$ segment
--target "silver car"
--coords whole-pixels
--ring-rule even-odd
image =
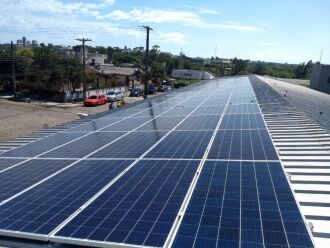
[[[108,99],[108,101],[115,101],[122,100],[123,98],[123,92],[115,90],[113,91],[111,91],[106,94],[106,95]]]

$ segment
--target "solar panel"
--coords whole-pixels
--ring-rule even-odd
[[[307,230],[282,169],[280,163],[220,161],[207,161],[204,165],[202,172],[184,216],[172,247],[288,247],[313,247]]]
[[[178,130],[214,130],[216,127],[219,120],[219,116],[215,115],[209,115],[211,116],[204,115],[206,116],[190,116],[181,124],[175,129]]]
[[[261,114],[233,114],[227,115],[227,113],[224,117],[220,127],[220,129],[251,129],[266,128],[266,127],[262,118]]]
[[[178,90],[133,106],[112,110],[98,118],[60,133],[3,154],[0,160],[0,197],[0,235],[96,247],[116,246],[191,247],[288,247],[309,247],[313,245],[278,158],[262,116],[248,77],[240,77],[213,81]],[[13,159],[21,157],[29,158],[28,161]]]
[[[151,130],[155,131],[162,130],[170,130],[176,126],[179,122],[183,120],[184,116],[169,116],[165,117],[158,117],[155,119],[147,123],[138,129],[136,130],[140,131],[144,131]]]
[[[105,127],[106,126],[116,123],[122,120],[124,118],[114,117],[112,118],[100,118],[84,124],[71,128],[65,132],[78,132],[91,131],[95,131]]]
[[[233,104],[229,105],[226,111],[227,115],[228,114],[234,113],[232,114],[243,113],[247,114],[256,113],[260,113],[260,111],[258,106],[259,105],[255,103],[252,103],[248,104],[239,104],[235,105]]]
[[[198,161],[179,161],[171,160],[167,161],[149,160],[147,161],[141,161],[130,169],[126,174],[117,181],[103,194],[58,232],[54,236],[78,239],[86,238],[90,240],[131,244],[162,247],[166,239],[186,193],[199,163]]]
[[[192,112],[195,108],[196,107],[188,107],[180,106],[180,105],[171,110],[163,114],[163,116],[186,116]]]
[[[219,105],[221,106],[201,106],[197,109],[196,110],[193,114],[194,115],[221,115],[223,111],[225,106],[223,105]]]
[[[9,202],[0,206],[0,234],[2,230],[21,232],[29,232],[34,234],[43,235],[49,234],[53,230],[67,218],[77,210],[102,188],[106,185],[127,167],[133,161],[97,161],[82,161],[74,165],[65,171],[48,180],[46,184],[40,184],[29,191],[29,194],[24,194]],[[53,163],[52,166],[57,165]]]
[[[201,159],[205,152],[205,150],[210,140],[212,133],[211,131],[175,131],[170,134],[159,144],[152,150],[148,153],[146,157],[153,158],[174,158],[197,159]]]
[[[71,141],[83,135],[84,134],[78,133],[58,133],[45,138],[14,149],[0,154],[0,157],[33,157],[38,155],[64,143]]]
[[[6,159],[0,158],[0,173],[4,170],[5,170],[14,165],[23,161],[25,160],[21,159]]]
[[[231,129],[227,130],[219,130],[216,135],[215,140],[208,156],[209,159],[223,159],[246,160],[278,160],[276,152],[268,133],[266,129],[248,130],[238,130]]]
[[[129,134],[117,141],[98,151],[89,157],[96,158],[137,158],[141,156],[145,152],[161,138],[167,133],[163,131],[157,131],[155,132],[133,132]]]
[[[95,132],[68,144],[46,153],[39,157],[50,158],[79,158],[83,157],[108,144],[114,141],[125,134],[125,132]]]
[[[9,198],[23,190],[44,179],[69,165],[73,161],[63,160],[29,160],[1,173],[0,174],[0,202],[1,202]]]
[[[145,123],[151,120],[153,118],[151,117],[135,117],[133,118],[128,118],[106,128],[102,129],[102,131],[131,131],[131,130],[136,128],[144,123]]]
[[[156,106],[158,107],[150,108],[140,113],[139,116],[144,117],[142,116],[149,117],[154,117],[163,113],[166,111],[167,111],[173,106],[164,107],[160,107]]]

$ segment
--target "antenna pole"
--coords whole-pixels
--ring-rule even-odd
[[[320,58],[319,61],[321,65],[321,62],[323,54],[323,50],[322,48],[320,55]]]

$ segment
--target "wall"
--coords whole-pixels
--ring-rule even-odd
[[[315,63],[313,67],[312,77],[311,80],[310,84],[311,88],[312,88],[319,91],[330,94],[330,65],[323,65],[319,63]]]
[[[173,70],[171,75],[173,78],[186,79],[196,79],[201,80],[202,78],[203,72],[198,70]]]
[[[83,96],[83,92],[76,92],[74,93],[69,90],[66,90],[64,93],[62,102],[77,102],[82,101]],[[128,91],[128,88],[124,86],[120,86],[116,87],[107,88],[103,89],[93,90],[86,91],[86,97],[88,97],[94,94],[104,94],[104,95],[108,92],[112,90],[119,90],[125,93],[126,92]],[[134,81],[135,87],[141,88],[143,89],[144,88],[139,81]],[[130,87],[132,86],[132,82],[130,82]]]

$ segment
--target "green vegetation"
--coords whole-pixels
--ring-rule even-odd
[[[42,46],[31,49],[27,48],[21,48],[15,52],[15,68],[17,84],[17,90],[21,92],[22,95],[26,95],[29,93],[37,97],[41,96],[46,97],[53,96],[65,89],[70,89],[75,90],[76,85],[81,81],[81,66],[79,60],[75,58],[63,55],[56,54],[53,48]],[[0,83],[5,90],[11,91],[12,72],[11,57],[7,55],[8,56],[1,56],[3,59],[0,60]],[[11,48],[6,47],[5,51],[9,54],[7,50]]]
[[[40,47],[30,48],[20,48],[15,51],[15,62],[16,78],[18,81],[18,90],[29,89],[24,91],[25,95],[29,91],[33,94],[45,96],[68,89],[74,91],[80,86],[82,73],[81,65],[79,60],[73,56],[69,56],[56,52],[55,46],[51,45],[40,44]],[[310,79],[313,63],[311,61],[297,65],[263,62],[257,62],[235,58],[233,59],[221,59],[217,57],[205,60],[196,58],[191,58],[181,54],[181,56],[175,56],[170,53],[161,51],[159,46],[153,46],[150,51],[150,56],[149,73],[153,83],[158,84],[164,80],[168,80],[171,76],[171,72],[175,69],[186,69],[203,70],[208,71],[219,77],[223,76],[244,75],[252,74],[267,75],[280,78]],[[122,49],[114,47],[88,47],[88,51],[92,53],[96,52],[102,54],[106,54],[108,58],[105,62],[119,66],[123,64],[131,64],[142,69],[136,77],[143,79],[144,62],[144,51],[140,49],[131,50],[126,48]],[[6,89],[10,91],[12,70],[11,59],[10,46],[8,45],[0,45],[0,84]],[[86,73],[86,80],[89,85],[96,85],[97,79],[95,74]],[[180,80],[176,83],[184,85],[194,83],[194,80]],[[72,51],[80,51],[80,46],[75,46]]]

